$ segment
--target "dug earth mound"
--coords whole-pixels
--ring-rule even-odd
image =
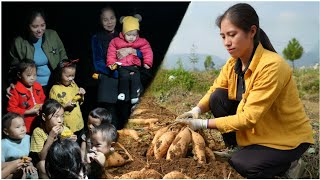
[[[159,179],[165,176],[169,178],[174,177],[178,179],[188,178],[197,179],[235,179],[242,178],[226,161],[209,158],[208,157],[205,163],[199,163],[192,150],[192,141],[190,144],[188,150],[184,158],[173,158],[167,161],[165,156],[156,160],[155,156],[147,156],[147,152],[155,135],[158,130],[164,127],[174,127],[174,121],[177,115],[171,112],[164,107],[157,104],[153,97],[146,96],[142,98],[141,102],[132,114],[126,128],[131,130],[135,130],[135,132],[123,131],[119,133],[119,138],[118,142],[123,145],[132,157],[133,160],[120,167],[113,167],[108,169],[108,173],[115,178],[123,178],[128,177],[132,179],[137,178],[154,178]],[[205,130],[197,133],[201,134],[205,141],[206,146],[212,150],[217,150],[225,147],[224,146],[221,136],[217,131],[211,130]]]

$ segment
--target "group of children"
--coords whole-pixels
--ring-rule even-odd
[[[17,81],[15,87],[9,92],[12,94],[9,100],[7,108],[8,113],[2,117],[2,129],[3,133],[2,144],[2,178],[68,178],[78,178],[85,177],[87,172],[85,167],[76,165],[79,160],[81,165],[85,162],[90,164],[94,162],[103,168],[110,151],[112,144],[117,141],[117,129],[111,124],[112,118],[109,112],[103,108],[96,108],[89,113],[88,122],[88,132],[84,132],[84,122],[81,111],[80,106],[84,100],[85,90],[77,85],[74,80],[76,72],[76,64],[79,60],[62,59],[55,71],[54,76],[54,84],[50,90],[49,94],[49,98],[47,98],[40,84],[36,82],[37,74],[37,69],[34,61],[29,59],[24,59],[18,64]],[[137,82],[129,80],[128,76],[135,76],[135,69],[142,64],[136,57],[130,56],[114,61],[115,54],[118,48],[131,47],[140,49],[143,54],[144,62],[144,68],[149,69],[152,65],[152,51],[148,42],[142,38],[138,38],[139,22],[139,18],[130,16],[124,19],[124,30],[120,37],[111,42],[108,52],[107,63],[107,67],[114,71],[114,64],[118,64],[119,78],[119,100],[126,100],[131,96],[131,103],[134,104],[138,102],[140,87],[141,82]],[[129,87],[136,87],[133,94],[128,92]],[[72,133],[66,137],[62,135],[69,131]],[[95,174],[90,177],[98,178]]]
[[[43,105],[41,111],[41,125],[35,128],[30,138],[26,131],[26,126],[22,115],[11,112],[7,113],[2,119],[3,132],[4,136],[2,140],[2,178],[29,178],[33,179],[38,177],[43,178],[79,178],[87,175],[88,171],[86,170],[89,166],[89,173],[90,177],[98,178],[105,174],[101,171],[100,174],[90,174],[90,165],[86,167],[78,165],[88,163],[88,164],[95,163],[101,165],[102,170],[105,165],[106,159],[110,154],[112,144],[117,141],[117,131],[114,125],[111,124],[111,115],[105,108],[97,108],[91,111],[88,118],[88,132],[81,135],[80,145],[75,141],[79,140],[76,135],[70,135],[66,137],[62,135],[64,131],[69,131],[69,128],[64,125],[64,108],[60,103],[53,99],[47,99]],[[70,145],[66,145],[62,149],[60,144],[68,144],[63,141],[68,141]],[[54,146],[60,146],[59,150]],[[80,150],[71,150],[75,148]],[[71,145],[71,141],[75,142]]]

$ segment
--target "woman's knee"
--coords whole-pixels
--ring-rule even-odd
[[[245,158],[238,157],[234,157],[234,156],[229,160],[229,164],[242,176],[249,179],[255,178],[254,179],[266,178],[272,178],[271,173],[270,176],[269,175],[264,173],[264,168],[256,164],[248,162]]]
[[[210,103],[212,102],[214,103],[222,100],[228,98],[228,90],[226,89],[218,88],[211,94],[210,99]]]

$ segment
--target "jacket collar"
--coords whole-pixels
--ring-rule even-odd
[[[19,81],[18,80],[15,86],[15,89],[20,93],[22,94],[26,94],[30,91]],[[42,86],[38,83],[36,81],[33,85],[33,91],[37,90],[41,90]]]
[[[256,49],[256,50],[250,64],[248,69],[250,69],[252,73],[254,72],[260,61],[262,55],[265,49],[263,47],[261,43],[259,43],[257,48]]]

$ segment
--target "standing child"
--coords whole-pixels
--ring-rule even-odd
[[[105,178],[109,177],[106,171],[106,165],[107,159],[112,153],[112,145],[116,142],[118,137],[117,132],[115,126],[109,123],[104,123],[92,129],[90,136],[92,146],[89,153],[87,154],[86,159],[88,163],[90,163],[91,168],[89,174],[91,178]],[[99,168],[94,167],[94,165],[97,165],[101,167]]]
[[[62,105],[57,101],[52,99],[48,99],[43,105],[41,113],[42,123],[40,127],[35,128],[31,137],[31,144],[30,153],[34,156],[32,156],[34,163],[35,161],[36,166],[39,170],[39,174],[40,178],[47,178],[45,168],[45,160],[49,149],[52,144],[57,138],[58,134],[62,134],[62,131],[69,130],[67,127],[63,126],[64,116],[64,109]],[[76,140],[76,136],[72,136],[72,139]]]
[[[153,53],[150,45],[148,41],[144,38],[139,37],[139,22],[143,19],[138,13],[134,17],[132,16],[121,17],[119,22],[123,23],[123,29],[119,36],[115,38],[110,42],[107,55],[107,65],[112,71],[118,67],[119,77],[119,91],[118,100],[126,101],[131,100],[131,104],[135,104],[138,102],[140,94],[142,90],[142,86],[141,82],[140,77],[139,67],[142,66],[146,69],[151,69],[153,62]],[[129,55],[120,59],[117,58],[117,51],[123,48],[128,48],[131,52],[132,48],[134,49],[139,49],[143,56],[143,64],[136,54],[132,54],[137,51],[134,51]]]
[[[9,100],[7,110],[9,112],[14,112],[19,114],[24,115],[24,117],[26,128],[26,133],[31,134],[35,124],[33,123],[35,119],[39,114],[39,109],[43,103],[46,97],[43,90],[41,85],[36,81],[37,77],[37,71],[36,66],[34,61],[29,59],[24,59],[18,64],[17,69],[18,70],[17,75],[18,81],[14,88],[9,91],[12,95]]]
[[[107,123],[111,123],[112,121],[112,117],[111,113],[104,108],[96,108],[90,112],[88,118],[88,124],[87,122],[88,128],[88,133],[84,133],[81,137],[82,142],[81,145],[81,154],[83,161],[86,153],[87,155],[88,150],[91,149],[91,144],[90,137],[89,137],[93,129],[101,124]]]
[[[1,158],[2,168],[2,178],[24,178],[31,179],[38,178],[37,170],[36,169],[31,162],[31,158],[28,157],[30,148],[30,136],[26,134],[26,128],[24,120],[22,116],[16,113],[10,112],[3,116],[2,121],[2,129],[4,137],[1,141],[1,151],[2,160]],[[23,177],[19,177],[19,173]]]
[[[63,59],[59,64],[55,76],[55,85],[50,89],[49,97],[56,100],[63,106],[64,110],[64,125],[68,127],[75,135],[77,135],[78,142],[80,145],[81,136],[83,133],[84,123],[80,107],[80,102],[82,103],[84,99],[84,94],[86,93],[84,89],[78,87],[74,80],[76,73],[76,63],[79,59],[75,60]]]

